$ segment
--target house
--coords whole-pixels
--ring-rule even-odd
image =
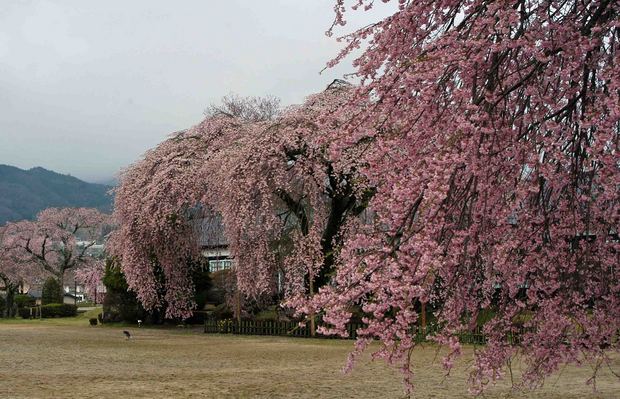
[[[92,257],[99,258],[104,258],[105,245],[94,241],[77,241],[76,244],[77,249],[81,251],[86,246],[85,255]]]
[[[84,296],[79,294],[75,294],[67,292],[65,292],[63,296],[63,303],[66,304],[76,304],[76,305],[80,302],[84,301]]]
[[[224,229],[219,216],[211,216],[197,219],[196,226],[198,237],[198,243],[202,254],[207,260],[210,273],[231,269],[233,265],[233,260],[231,256],[227,240],[224,234]]]
[[[72,269],[65,271],[62,287],[64,295],[63,300],[64,303],[73,304],[94,299],[94,295],[85,292],[85,287],[77,282],[73,270]],[[44,281],[30,284],[24,283],[20,286],[20,292],[28,295],[36,299],[41,299],[42,295],[42,289]],[[106,293],[106,287],[101,283],[97,288],[97,295],[100,299],[100,294]]]
[[[195,219],[198,236],[198,243],[202,254],[207,260],[210,273],[214,273],[232,268],[234,264],[234,259],[231,255],[228,243],[224,233],[224,228],[220,216],[210,216]],[[283,292],[284,277],[283,272],[279,269],[275,277],[278,292]]]
[[[33,285],[31,286],[24,286],[23,292],[36,300],[39,305],[42,297],[42,292],[41,285]],[[68,304],[76,304],[84,299],[83,295],[75,295],[71,293],[65,292],[63,296],[63,303]]]

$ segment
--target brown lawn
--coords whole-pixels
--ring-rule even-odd
[[[31,321],[15,323],[0,322],[0,398],[256,398],[304,397],[338,398],[403,398],[403,388],[399,373],[378,361],[372,362],[366,357],[350,375],[342,375],[341,370],[353,342],[349,341],[289,338],[205,335],[196,331],[162,329],[130,328],[135,338],[126,341],[119,328],[86,326],[86,320],[78,324]],[[512,392],[508,381],[489,389],[484,398],[620,398],[620,381],[607,369],[602,372],[598,382],[599,393],[584,384],[592,369],[586,366],[581,368],[565,367],[560,374],[548,379],[541,391],[525,392]],[[435,347],[429,345],[415,352],[416,390],[414,398],[446,398],[469,397],[466,384],[467,360],[460,363],[447,379],[442,376]],[[616,373],[620,368],[620,360],[616,358],[612,366]],[[469,347],[465,354],[472,354]]]

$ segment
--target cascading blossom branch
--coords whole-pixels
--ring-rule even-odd
[[[373,105],[360,110],[355,104],[341,111],[352,118],[347,128],[333,135],[343,149],[370,136],[373,143],[364,154],[364,174],[377,191],[370,204],[378,219],[359,228],[358,234],[346,240],[332,285],[325,287],[309,305],[309,310],[325,312],[334,332],[342,332],[351,305],[361,305],[366,315],[356,354],[374,337],[384,344],[377,354],[392,363],[402,363],[408,387],[412,388],[409,357],[415,342],[411,328],[418,322],[420,302],[432,307],[442,329],[435,340],[449,345],[453,356],[460,352],[457,333],[473,329],[481,310],[494,315],[483,327],[489,343],[477,352],[470,383],[475,393],[502,376],[508,360],[518,353],[528,365],[522,383],[534,387],[563,364],[593,360],[598,368],[605,363],[608,350],[618,350],[617,334],[620,327],[620,285],[618,275],[620,245],[618,241],[620,174],[619,168],[620,72],[620,4],[614,1],[408,1],[400,0],[397,13],[344,37],[348,47],[329,65],[335,64],[363,44],[365,52],[353,62],[363,84],[357,91],[358,100],[373,97]],[[346,0],[337,0],[335,26],[345,24]],[[518,344],[508,339],[521,332],[520,322],[525,330]],[[370,7],[373,1],[359,0],[352,5]]]
[[[227,136],[226,132],[237,132],[238,124],[225,117],[213,117],[187,131],[178,133],[145,154],[144,158],[123,172],[115,193],[114,217],[118,227],[109,241],[110,253],[118,258],[128,283],[146,309],[154,309],[166,304],[166,316],[172,318],[186,318],[191,316],[193,307],[193,286],[190,276],[190,263],[199,256],[196,226],[191,219],[207,185],[200,172],[209,155],[209,148]]]
[[[366,208],[365,201],[371,193],[355,169],[359,168],[357,148],[351,147],[334,158],[330,150],[329,137],[345,122],[334,113],[351,99],[352,86],[336,80],[324,92],[308,97],[303,105],[289,108],[274,120],[251,125],[251,129],[217,152],[203,168],[204,175],[217,190],[209,192],[207,201],[221,216],[231,250],[237,264],[236,273],[239,287],[247,296],[274,292],[277,272],[282,274],[289,305],[302,306],[317,289],[328,281],[327,275],[333,271],[335,254],[343,237],[348,234],[348,221],[356,219]]]
[[[104,293],[99,290],[103,283],[103,279],[105,272],[105,264],[103,260],[98,260],[87,266],[88,267],[81,268],[75,271],[75,275],[76,281],[83,285],[86,293],[91,298],[100,303],[103,299]]]
[[[145,307],[150,309],[165,304],[167,317],[187,317],[191,315],[193,290],[189,277],[191,261],[199,255],[200,218],[221,220],[231,253],[235,260],[236,280],[244,294],[251,297],[274,294],[277,280],[283,282],[289,299],[302,303],[327,281],[327,276],[333,272],[335,255],[350,220],[362,213],[372,192],[357,173],[357,149],[346,151],[334,158],[327,140],[344,121],[333,117],[335,111],[348,102],[352,91],[348,84],[336,82],[325,92],[310,97],[303,105],[276,112],[272,100],[245,100],[234,97],[226,100],[223,107],[211,107],[202,123],[165,141],[122,174],[115,198],[115,214],[119,227],[112,240],[112,253],[119,257],[130,288],[135,291]]]

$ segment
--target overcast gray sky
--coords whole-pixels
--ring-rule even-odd
[[[326,62],[337,54],[340,44],[323,34],[333,21],[333,0],[131,0],[84,1],[80,0],[0,0],[0,162],[24,168],[40,166],[91,181],[100,181],[113,177],[118,170],[134,161],[147,149],[154,146],[170,133],[198,123],[206,106],[229,93],[244,95],[277,95],[285,104],[300,103],[307,94],[322,90],[333,79],[351,71],[350,62],[319,75]],[[368,14],[354,16],[349,26],[336,32],[343,34],[389,13],[390,9],[384,5]]]

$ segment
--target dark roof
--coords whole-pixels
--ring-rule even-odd
[[[229,246],[227,240],[224,234],[224,230],[220,216],[210,216],[202,218],[196,220],[196,228],[198,236],[198,243],[201,248],[216,248]]]

